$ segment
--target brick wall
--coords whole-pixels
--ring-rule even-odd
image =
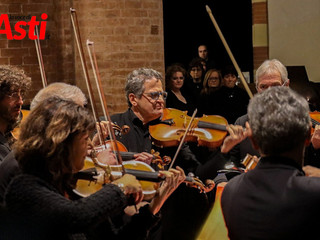
[[[83,47],[87,57],[86,40],[88,39],[94,43],[100,74],[110,113],[122,112],[127,109],[127,105],[124,90],[125,79],[128,73],[137,68],[143,67],[154,68],[164,74],[163,24],[162,7],[162,1],[156,0],[124,0],[92,1],[74,0],[74,7],[77,12]],[[84,89],[84,81],[83,72],[81,68],[77,51],[75,60],[76,66],[76,81],[77,85]],[[94,82],[93,76],[90,72],[91,81]],[[98,103],[98,107],[100,110],[100,104]],[[96,100],[98,96],[96,93]]]
[[[13,17],[17,17],[36,16],[37,21],[41,21],[40,17],[42,13],[48,13],[46,39],[41,41],[41,48],[43,56],[45,70],[48,82],[62,81],[70,83],[74,83],[74,76],[73,61],[72,57],[73,53],[73,48],[69,46],[71,42],[70,31],[65,31],[62,27],[66,22],[63,16],[63,7],[70,1],[26,0],[2,0],[0,7],[1,14],[3,13]],[[32,87],[24,103],[28,105],[36,93],[43,87],[41,79],[38,61],[34,41],[27,37],[22,40],[7,40],[6,35],[0,34],[0,64],[7,64],[21,66],[32,79]],[[13,34],[17,34],[14,30],[14,24],[20,20],[11,19],[10,24]]]
[[[164,74],[163,18],[162,13],[162,1],[156,0],[63,0],[56,1],[51,0],[1,0],[0,12],[16,16],[22,16],[35,15],[39,21],[42,13],[48,13],[46,39],[41,41],[41,46],[48,83],[59,81],[75,84],[86,92],[85,82],[76,46],[74,40],[74,35],[70,19],[70,7],[76,8],[85,55],[90,70],[90,64],[85,43],[88,38],[94,42],[96,55],[110,114],[123,111],[127,108],[123,89],[126,75],[134,69],[140,67],[147,67],[156,69]],[[0,64],[7,64],[21,66],[32,79],[32,88],[25,101],[27,105],[33,97],[42,87],[39,67],[37,59],[34,41],[27,38],[23,40],[7,40],[5,35],[0,34]],[[91,71],[90,71],[91,82],[95,82]],[[16,22],[10,21],[12,28]],[[98,102],[98,95],[96,94],[96,102]]]

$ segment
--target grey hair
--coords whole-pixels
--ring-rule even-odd
[[[259,80],[262,76],[267,75],[278,73],[280,73],[281,77],[282,84],[286,82],[288,79],[288,73],[286,68],[279,60],[275,59],[270,59],[272,60],[265,60],[260,66],[257,70],[256,73],[255,81],[256,87],[257,87]]]
[[[81,90],[81,89],[76,86],[61,82],[56,82],[50,84],[46,87],[40,90],[33,99],[30,105],[30,109],[31,109],[35,108],[38,104],[51,97],[55,96],[60,98],[64,100],[69,100],[74,102],[82,106],[86,105],[87,104],[87,100],[84,94]]]
[[[279,86],[270,88],[259,94],[256,94],[251,100],[248,107],[249,124],[252,130],[252,136],[263,154],[272,155],[280,154],[295,148],[303,143],[309,135],[310,129],[310,124],[309,107],[307,101],[301,96],[290,88]]]
[[[130,73],[127,77],[127,79],[125,89],[128,106],[131,107],[131,103],[129,99],[129,94],[132,93],[138,97],[140,99],[142,95],[145,90],[144,85],[145,82],[154,78],[158,80],[158,81],[162,81],[163,77],[161,73],[153,69],[143,68],[139,68]]]

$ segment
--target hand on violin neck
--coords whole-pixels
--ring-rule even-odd
[[[156,196],[151,202],[149,206],[150,211],[154,214],[158,213],[162,206],[166,200],[186,178],[186,176],[182,168],[181,168],[177,166],[176,169],[171,168],[167,171],[160,171],[161,174],[165,175],[166,179],[158,190],[158,194]]]
[[[152,154],[146,152],[142,152],[140,153],[134,154],[135,160],[143,162],[149,165],[150,165],[154,157]]]
[[[226,153],[230,151],[233,147],[245,139],[249,136],[251,136],[251,130],[248,123],[246,123],[246,128],[244,128],[241,126],[237,125],[233,125],[231,124],[226,126],[226,128],[229,134],[224,140],[224,141],[221,147],[221,153]]]
[[[93,136],[92,141],[93,145],[96,146],[102,145],[104,141],[108,136],[108,128],[107,124],[110,123],[105,121],[101,121],[96,123],[96,127],[97,133]]]
[[[303,171],[304,171],[306,176],[313,177],[320,177],[320,169],[316,167],[308,165],[307,165],[303,167]]]
[[[135,205],[142,201],[143,198],[142,187],[140,183],[136,178],[135,176],[129,174],[125,174],[125,175],[118,179],[112,182],[112,184],[117,185],[128,198],[128,205]]]
[[[110,149],[105,149],[97,153],[97,158],[100,163],[108,165],[117,165],[118,163],[118,162],[115,155],[111,149],[109,148]]]
[[[320,149],[320,125],[315,125],[314,131],[311,138],[311,142],[314,148],[316,149]]]

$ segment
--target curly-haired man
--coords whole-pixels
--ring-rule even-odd
[[[0,65],[0,165],[4,158],[11,150],[9,142],[11,135],[10,131],[12,130],[18,121],[21,114],[21,109],[23,102],[23,98],[26,92],[30,87],[31,83],[31,79],[25,75],[24,71],[16,67],[12,66],[4,65]]]

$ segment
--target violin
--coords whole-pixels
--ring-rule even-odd
[[[313,135],[315,125],[320,125],[320,112],[316,111],[311,112],[309,114],[311,119],[312,125],[311,135],[312,133]]]
[[[122,165],[111,166],[99,163],[99,161],[93,156],[92,158],[88,157],[85,160],[85,164],[83,168],[75,177],[77,181],[74,191],[78,196],[82,197],[86,197],[92,194],[101,189],[104,184],[109,183],[119,178],[123,175]],[[161,181],[165,180],[165,176],[159,172],[156,172],[152,167],[145,163],[138,161],[124,161],[123,164],[126,173],[134,175],[139,181],[142,187],[143,192],[145,201],[148,201],[155,197]],[[214,189],[214,183],[209,180],[204,185],[201,180],[192,176],[186,176],[185,182],[189,187],[193,187],[197,188],[201,192],[208,192]]]
[[[159,124],[149,126],[149,131],[152,138],[154,144],[160,147],[169,147],[178,145],[182,137],[185,133],[188,125],[191,119],[191,117],[187,115],[187,112],[171,108],[165,108],[163,112],[162,118]],[[185,142],[197,142],[199,146],[203,146],[211,148],[219,147],[222,143],[227,134],[226,125],[227,127],[228,123],[226,119],[220,116],[216,115],[205,115],[199,118],[195,118],[190,129],[187,134],[185,138]]]
[[[110,148],[114,151],[116,150],[115,145],[117,145],[118,150],[121,156],[122,160],[126,161],[135,159],[134,155],[139,153],[135,152],[129,152],[125,146],[120,142],[116,140],[115,141],[111,140],[107,140],[104,145],[99,146],[94,148],[97,153],[98,153],[104,150],[104,149],[108,149]],[[160,153],[155,151],[152,148],[151,153],[153,156],[153,158],[152,163],[157,164],[157,165],[159,169],[163,169],[165,165],[169,164],[171,161],[171,157],[167,156],[163,156],[163,158],[161,158]]]
[[[83,169],[76,175],[77,180],[76,187],[73,192],[82,197],[85,197],[90,195],[101,189],[104,184],[109,183],[119,178],[123,175],[122,165],[116,165],[112,166],[99,163],[96,158],[91,158],[87,157],[85,160],[85,164]],[[124,161],[123,164],[126,173],[136,176],[140,183],[142,187],[143,192],[145,201],[151,200],[155,195],[159,186],[159,182],[164,181],[164,176],[158,172],[156,172],[152,167],[145,163],[138,161]],[[100,175],[103,180],[98,181]]]

